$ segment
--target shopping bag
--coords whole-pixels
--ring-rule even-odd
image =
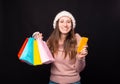
[[[53,62],[54,60],[54,59],[46,43],[42,40],[38,38],[37,40],[36,38],[36,40],[38,44],[38,48],[40,53],[40,57],[43,64],[48,64]]]
[[[44,64],[48,64],[54,62],[54,59],[52,54],[47,45],[45,41],[43,41],[45,50],[46,50],[46,56],[48,56],[49,61]]]
[[[27,42],[28,42],[28,38],[26,38],[21,47],[19,51],[17,56],[18,56],[19,59],[25,47]]]
[[[36,40],[34,40],[34,45],[33,49],[34,47],[33,51],[34,49],[33,53],[34,51],[33,57],[33,61],[35,62],[32,64],[36,66],[37,65],[42,65],[42,62],[40,57],[40,53],[38,49],[38,45]]]
[[[44,41],[40,39],[35,39],[32,37],[28,37],[30,38],[26,38],[19,52],[18,53],[19,59],[24,62],[26,63],[34,66],[39,65],[52,63],[54,60],[54,59],[45,41]]]
[[[86,37],[81,37],[77,50],[78,53],[81,52],[81,51],[87,43],[88,42],[88,38]]]
[[[34,38],[30,37],[28,38],[28,42],[27,42],[25,47],[19,59],[31,65],[33,65],[33,48]]]

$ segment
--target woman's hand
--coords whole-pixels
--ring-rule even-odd
[[[80,59],[85,57],[86,55],[87,57],[88,51],[86,45],[82,50],[81,52],[77,53],[77,58]]]
[[[33,38],[38,39],[38,38],[42,39],[43,38],[42,33],[38,32],[34,32],[32,36]]]

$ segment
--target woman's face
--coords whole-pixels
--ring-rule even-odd
[[[70,18],[66,16],[60,18],[58,23],[59,29],[62,34],[67,34],[71,29],[72,23]]]

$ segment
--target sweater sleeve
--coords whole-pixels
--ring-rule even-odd
[[[78,57],[80,56],[76,56],[76,58],[75,67],[77,72],[81,72],[85,67],[86,66],[86,62],[85,57],[79,58]],[[77,48],[79,43],[79,42],[81,38],[81,36],[77,33],[75,34],[77,42]],[[77,55],[78,55],[78,54],[77,53]]]
[[[86,65],[85,57],[84,57],[80,59],[77,59],[76,57],[75,67],[77,72],[79,72],[79,73],[84,70],[84,69]]]

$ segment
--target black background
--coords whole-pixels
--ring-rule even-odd
[[[49,36],[53,30],[52,26],[54,17],[59,11],[63,10],[67,10],[71,12],[74,16],[76,18],[77,24],[75,31],[79,33],[81,36],[85,36],[89,37],[89,43],[88,41],[89,49],[88,47],[89,53],[86,59],[87,64],[85,70],[81,73],[82,81],[81,79],[82,84],[119,84],[119,74],[120,76],[119,69],[120,65],[119,64],[119,52],[119,47],[120,39],[119,41],[120,25],[120,0],[1,0],[0,3],[0,39],[1,37],[0,44],[0,77],[0,81],[4,83],[5,84],[6,82],[19,84],[23,83],[24,84],[28,84],[32,83],[34,84],[38,82],[40,84],[47,84],[49,80],[49,73],[50,65],[43,65],[35,67],[36,66],[31,66],[25,63],[20,62],[17,56],[17,54],[25,38],[31,36],[35,31],[39,31],[43,33],[44,38],[42,39],[46,40]]]

